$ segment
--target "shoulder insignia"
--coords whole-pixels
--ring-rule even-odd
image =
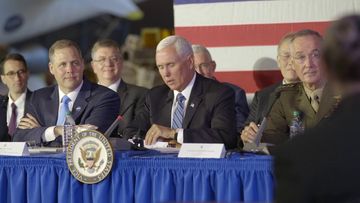
[[[300,83],[293,83],[289,84],[285,84],[281,85],[277,88],[277,91],[297,91],[300,84],[301,86],[301,83]]]

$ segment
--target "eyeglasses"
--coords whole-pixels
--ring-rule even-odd
[[[321,56],[320,51],[318,50],[316,50],[307,55],[303,54],[298,54],[293,57],[296,63],[301,64],[303,64],[308,56],[309,60],[311,56],[312,60],[313,59],[319,60]]]
[[[289,54],[280,54],[278,55],[282,61],[289,61],[289,60],[291,57],[291,55]]]
[[[9,71],[8,73],[2,74],[10,78],[14,78],[16,75],[20,77],[20,76],[24,76],[27,72],[26,70],[22,69],[15,72],[16,71]]]
[[[117,63],[121,61],[121,57],[115,56],[110,57],[106,58],[107,57],[100,58],[96,60],[92,60],[95,62],[101,64],[99,65],[104,65],[106,61],[107,60],[108,60],[112,63]]]
[[[211,62],[205,62],[198,65],[197,64],[198,68],[202,69],[205,68],[207,69],[212,68],[212,65],[214,61],[209,61]]]

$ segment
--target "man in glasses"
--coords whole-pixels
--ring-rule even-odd
[[[16,128],[24,114],[26,108],[32,92],[27,89],[27,83],[29,74],[26,62],[23,56],[16,53],[6,55],[3,61],[0,66],[1,78],[3,82],[7,87],[9,91],[7,96],[0,96],[0,123],[1,127],[0,136],[0,141],[7,141],[11,140]]]
[[[266,127],[262,138],[262,142],[274,144],[279,144],[289,139],[289,127],[293,119],[294,110],[299,112],[305,129],[312,128],[324,118],[329,116],[337,103],[338,97],[331,90],[331,86],[327,81],[321,63],[321,49],[322,37],[318,32],[311,30],[300,30],[294,34],[291,40],[290,48],[291,56],[291,62],[295,71],[301,82],[282,88],[280,96],[276,101],[270,112],[267,126]]]
[[[201,45],[192,45],[192,47],[194,54],[194,63],[197,74],[198,73],[208,78],[217,80],[216,79],[214,75],[216,67],[216,62],[212,60],[211,54],[210,53],[207,48]],[[226,85],[230,87],[234,90],[235,94],[235,104],[236,120],[236,124],[237,130],[239,133],[243,129],[245,121],[248,116],[249,112],[249,108],[247,103],[245,91],[241,88],[233,84],[229,83],[223,83]]]
[[[279,82],[260,90],[255,93],[254,97],[250,106],[250,112],[248,117],[245,123],[247,125],[241,133],[239,145],[241,146],[247,142],[253,142],[255,138],[256,133],[258,132],[259,128],[258,124],[260,124],[265,116],[267,110],[275,98],[274,97],[274,93],[276,93],[277,89],[283,85],[287,85],[293,83],[295,83],[299,81],[295,71],[294,70],[291,61],[290,46],[291,40],[293,37],[294,33],[288,33],[282,37],[282,38],[279,42],[277,50],[277,62],[280,70],[283,77],[283,80]]]
[[[98,83],[99,84],[109,88],[118,93],[121,99],[120,111],[120,115],[122,115],[123,119],[119,124],[118,129],[118,135],[122,137],[123,136],[123,132],[127,125],[133,120],[135,116],[139,111],[145,100],[145,95],[148,89],[141,87],[137,86],[126,83],[121,77],[121,73],[123,68],[123,61],[121,55],[120,49],[118,45],[115,41],[108,39],[104,39],[99,41],[94,44],[91,53],[92,59],[91,65],[96,75],[97,75]]]

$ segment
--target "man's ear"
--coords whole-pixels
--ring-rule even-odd
[[[211,61],[211,62],[213,66],[213,72],[215,72],[216,68],[217,65],[215,61]]]
[[[49,70],[52,75],[54,75],[53,70],[54,72],[53,68],[54,68],[52,63],[50,61],[48,64]]]

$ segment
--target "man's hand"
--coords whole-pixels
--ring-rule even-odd
[[[255,140],[256,136],[255,136],[257,132],[259,129],[257,125],[253,122],[252,121],[249,125],[244,128],[244,130],[242,130],[241,135],[241,140],[245,143],[253,143]]]
[[[22,117],[18,126],[18,128],[23,129],[32,129],[37,127],[41,127],[40,126],[38,122],[35,117],[34,118],[31,114],[27,113],[23,118]]]
[[[173,129],[159,125],[155,124],[154,123],[148,131],[147,131],[145,139],[145,143],[146,145],[150,145],[155,144],[157,140],[161,138],[166,139],[174,139],[174,138],[176,131]]]
[[[96,130],[98,127],[94,125],[88,124],[82,124],[80,125],[75,125],[75,131],[78,133],[85,130]],[[56,126],[54,129],[54,133],[56,137],[58,136],[62,136],[64,132],[64,127],[62,126]]]

